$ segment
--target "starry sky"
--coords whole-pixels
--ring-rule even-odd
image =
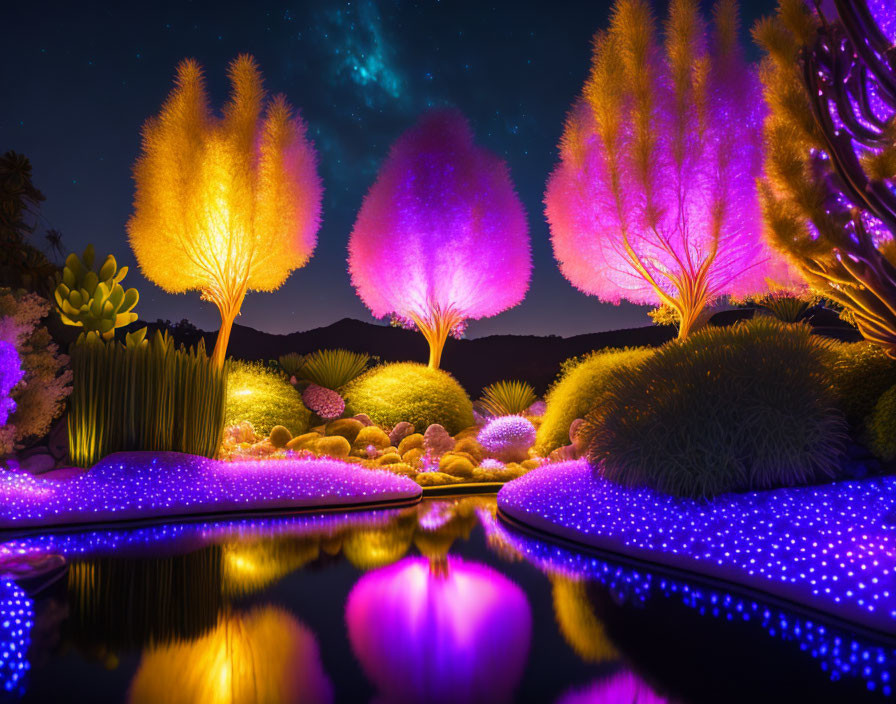
[[[300,111],[318,150],[325,191],[323,221],[314,257],[275,293],[249,293],[237,322],[277,334],[309,329],[346,317],[373,320],[351,287],[345,264],[347,240],[360,204],[392,142],[429,107],[456,106],[470,119],[479,143],[505,158],[529,216],[534,265],[531,287],[524,303],[494,318],[469,323],[468,337],[507,333],[569,335],[649,324],[645,307],[604,304],[573,289],[557,270],[541,205],[545,181],[556,160],[565,115],[587,76],[592,33],[605,26],[612,2],[606,1],[381,0],[261,2],[192,1],[135,3],[35,2],[5,3],[0,15],[4,38],[0,45],[0,150],[14,149],[32,159],[35,185],[46,195],[38,224],[62,231],[66,251],[81,251],[89,241],[131,269],[124,283],[141,291],[137,312],[146,320],[187,318],[202,329],[217,329],[218,312],[195,293],[171,296],[141,277],[124,232],[134,194],[130,169],[139,152],[141,124],[159,110],[171,87],[175,67],[183,57],[194,57],[204,66],[213,100],[220,106],[227,97],[226,64],[242,51],[256,56],[270,93],[283,92]],[[753,20],[774,10],[775,0],[743,0],[744,42]],[[664,15],[666,0],[654,0]],[[748,55],[759,58],[751,44]]]

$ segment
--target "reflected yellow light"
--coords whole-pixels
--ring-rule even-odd
[[[314,635],[285,610],[268,606],[242,614],[224,614],[214,629],[199,639],[146,649],[129,690],[128,701],[132,704],[278,704],[320,704],[333,701],[332,687],[322,667]]]
[[[555,615],[561,634],[577,655],[587,662],[596,663],[618,660],[619,655],[605,631],[604,626],[596,616],[588,599],[583,581],[553,574],[550,578],[552,585],[552,590]]]

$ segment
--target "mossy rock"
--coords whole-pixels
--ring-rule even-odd
[[[462,477],[457,477],[441,472],[420,472],[413,479],[421,486],[439,486],[459,483],[463,481]]]
[[[485,455],[485,450],[474,437],[467,437],[461,439],[455,444],[454,452],[462,452],[468,454],[475,465],[480,464]]]
[[[411,466],[403,462],[401,463],[397,463],[385,465],[385,468],[389,471],[399,475],[414,478],[419,472]]]
[[[397,464],[402,462],[401,456],[396,453],[387,453],[379,457],[377,461],[378,465],[383,466],[381,465]]]
[[[460,384],[449,374],[443,370],[433,369],[421,364],[407,363],[394,363],[374,367],[343,388],[347,415],[366,413],[375,424],[392,428],[403,420],[410,423],[418,429],[426,428],[432,424],[442,424],[451,434],[474,424],[472,402]]]
[[[378,450],[383,450],[391,445],[389,437],[382,429],[376,426],[366,426],[359,431],[352,445],[353,450],[365,450],[368,446],[372,445]]]
[[[269,437],[270,443],[277,448],[285,448],[292,439],[292,433],[285,427],[281,425],[276,425],[271,429]]]
[[[398,453],[403,456],[407,452],[412,449],[418,448],[422,450],[424,446],[424,437],[422,433],[414,433],[407,436],[399,442]]]
[[[478,426],[473,425],[463,429],[459,432],[454,435],[454,439],[459,442],[465,439],[470,438],[476,438],[480,430]]]
[[[542,463],[542,461],[538,459],[529,459],[522,462],[520,466],[526,470],[530,470],[538,468]]]
[[[401,456],[403,461],[408,464],[414,466],[418,466],[424,454],[424,449],[417,447],[415,447],[408,450],[403,454]]]
[[[314,450],[318,455],[344,459],[348,457],[351,450],[351,446],[348,441],[343,436],[335,435],[337,436],[322,437],[315,441],[314,446]]]
[[[326,425],[325,431],[327,436],[343,436],[350,444],[354,443],[359,433],[365,426],[362,422],[353,418],[343,418],[332,421]]]
[[[314,432],[308,432],[294,437],[286,444],[286,448],[290,450],[297,451],[308,449],[313,449],[314,443],[321,438],[321,434]]]
[[[452,475],[456,477],[471,478],[475,467],[471,460],[455,454],[443,456],[439,466],[439,472]]]

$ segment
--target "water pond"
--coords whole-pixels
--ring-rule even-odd
[[[750,595],[585,552],[528,535],[498,519],[494,496],[426,500],[417,506],[388,511],[195,522],[38,536],[6,542],[0,551],[52,567],[45,577],[0,582],[0,684],[11,700],[41,702],[452,702],[502,702],[587,703],[871,701],[888,696],[896,657],[895,643]]]

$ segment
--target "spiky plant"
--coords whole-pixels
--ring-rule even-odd
[[[288,377],[294,377],[298,378],[305,361],[305,356],[297,353],[288,353],[279,357],[277,361],[279,366]]]
[[[518,380],[502,380],[485,387],[479,402],[484,409],[494,416],[518,415],[523,413],[538,399],[534,392],[534,387],[526,382]]]
[[[307,356],[298,376],[302,380],[333,390],[337,390],[344,386],[364,372],[370,359],[369,355],[342,349],[324,349],[312,353]]]
[[[808,325],[789,325],[765,316],[724,328],[705,328],[686,339],[669,343],[635,366],[615,370],[579,432],[597,473],[627,486],[645,486],[678,496],[709,497],[725,492],[806,484],[819,478],[836,475],[848,427],[828,383],[825,364],[832,343],[813,336]]]

